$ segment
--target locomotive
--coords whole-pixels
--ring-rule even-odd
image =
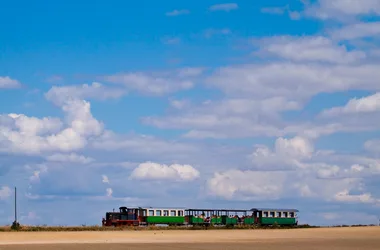
[[[177,208],[164,208],[142,207],[124,207],[119,207],[119,212],[106,212],[105,216],[102,220],[102,226],[106,227],[133,226],[166,225],[170,226],[209,225],[229,226],[240,225],[256,225],[263,226],[280,225],[293,226],[298,225],[298,220],[297,209],[265,209],[254,208],[246,210],[242,209],[199,209]]]

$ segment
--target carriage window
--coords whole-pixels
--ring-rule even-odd
[[[181,210],[178,211],[178,216],[183,216],[183,211]]]
[[[171,212],[170,216],[176,216],[176,211],[175,210],[171,210]]]
[[[263,212],[263,217],[268,217],[268,212]]]
[[[156,216],[161,216],[161,210],[156,210]]]
[[[149,216],[154,216],[154,210],[149,210]]]
[[[164,216],[169,216],[169,211],[168,210],[164,210]]]
[[[294,212],[290,212],[289,215],[290,213],[290,217],[294,217]]]
[[[283,213],[284,217],[288,217],[288,213],[286,212]]]
[[[276,217],[281,217],[281,212],[276,212]]]
[[[270,217],[275,217],[275,212],[270,212]]]

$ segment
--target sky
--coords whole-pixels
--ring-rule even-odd
[[[380,0],[256,0],[155,1],[34,1],[4,1],[1,6],[0,24],[0,224],[11,224],[13,220],[14,187],[17,187],[18,217],[21,224],[47,225],[100,225],[105,213],[121,206],[182,207],[197,208],[298,208],[299,222],[317,225],[360,224],[378,224],[380,211]]]

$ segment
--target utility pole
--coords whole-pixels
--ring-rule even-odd
[[[17,221],[17,189],[15,186],[15,197],[14,201],[15,205],[14,203],[15,207],[14,205],[15,212],[14,210],[15,216],[15,221],[13,223],[11,228],[13,229],[11,230],[19,230],[20,228],[20,226],[18,222]]]
[[[15,221],[17,224],[17,189],[15,186],[15,202],[14,200],[15,204]]]

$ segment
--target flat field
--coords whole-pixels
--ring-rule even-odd
[[[380,227],[352,227],[348,228],[322,228],[279,230],[203,230],[195,231],[189,230],[171,231],[167,230],[157,231],[125,231],[81,232],[4,232],[0,233],[0,249],[28,249],[32,250],[37,249],[114,249],[114,250],[123,249],[133,250],[142,249],[156,250],[161,249],[205,249],[214,250],[229,249],[234,250],[243,249],[260,249],[264,250],[279,249],[285,250],[296,249],[305,249],[309,250],[320,249],[338,250],[342,249],[359,249],[363,250],[372,249],[380,249]]]

